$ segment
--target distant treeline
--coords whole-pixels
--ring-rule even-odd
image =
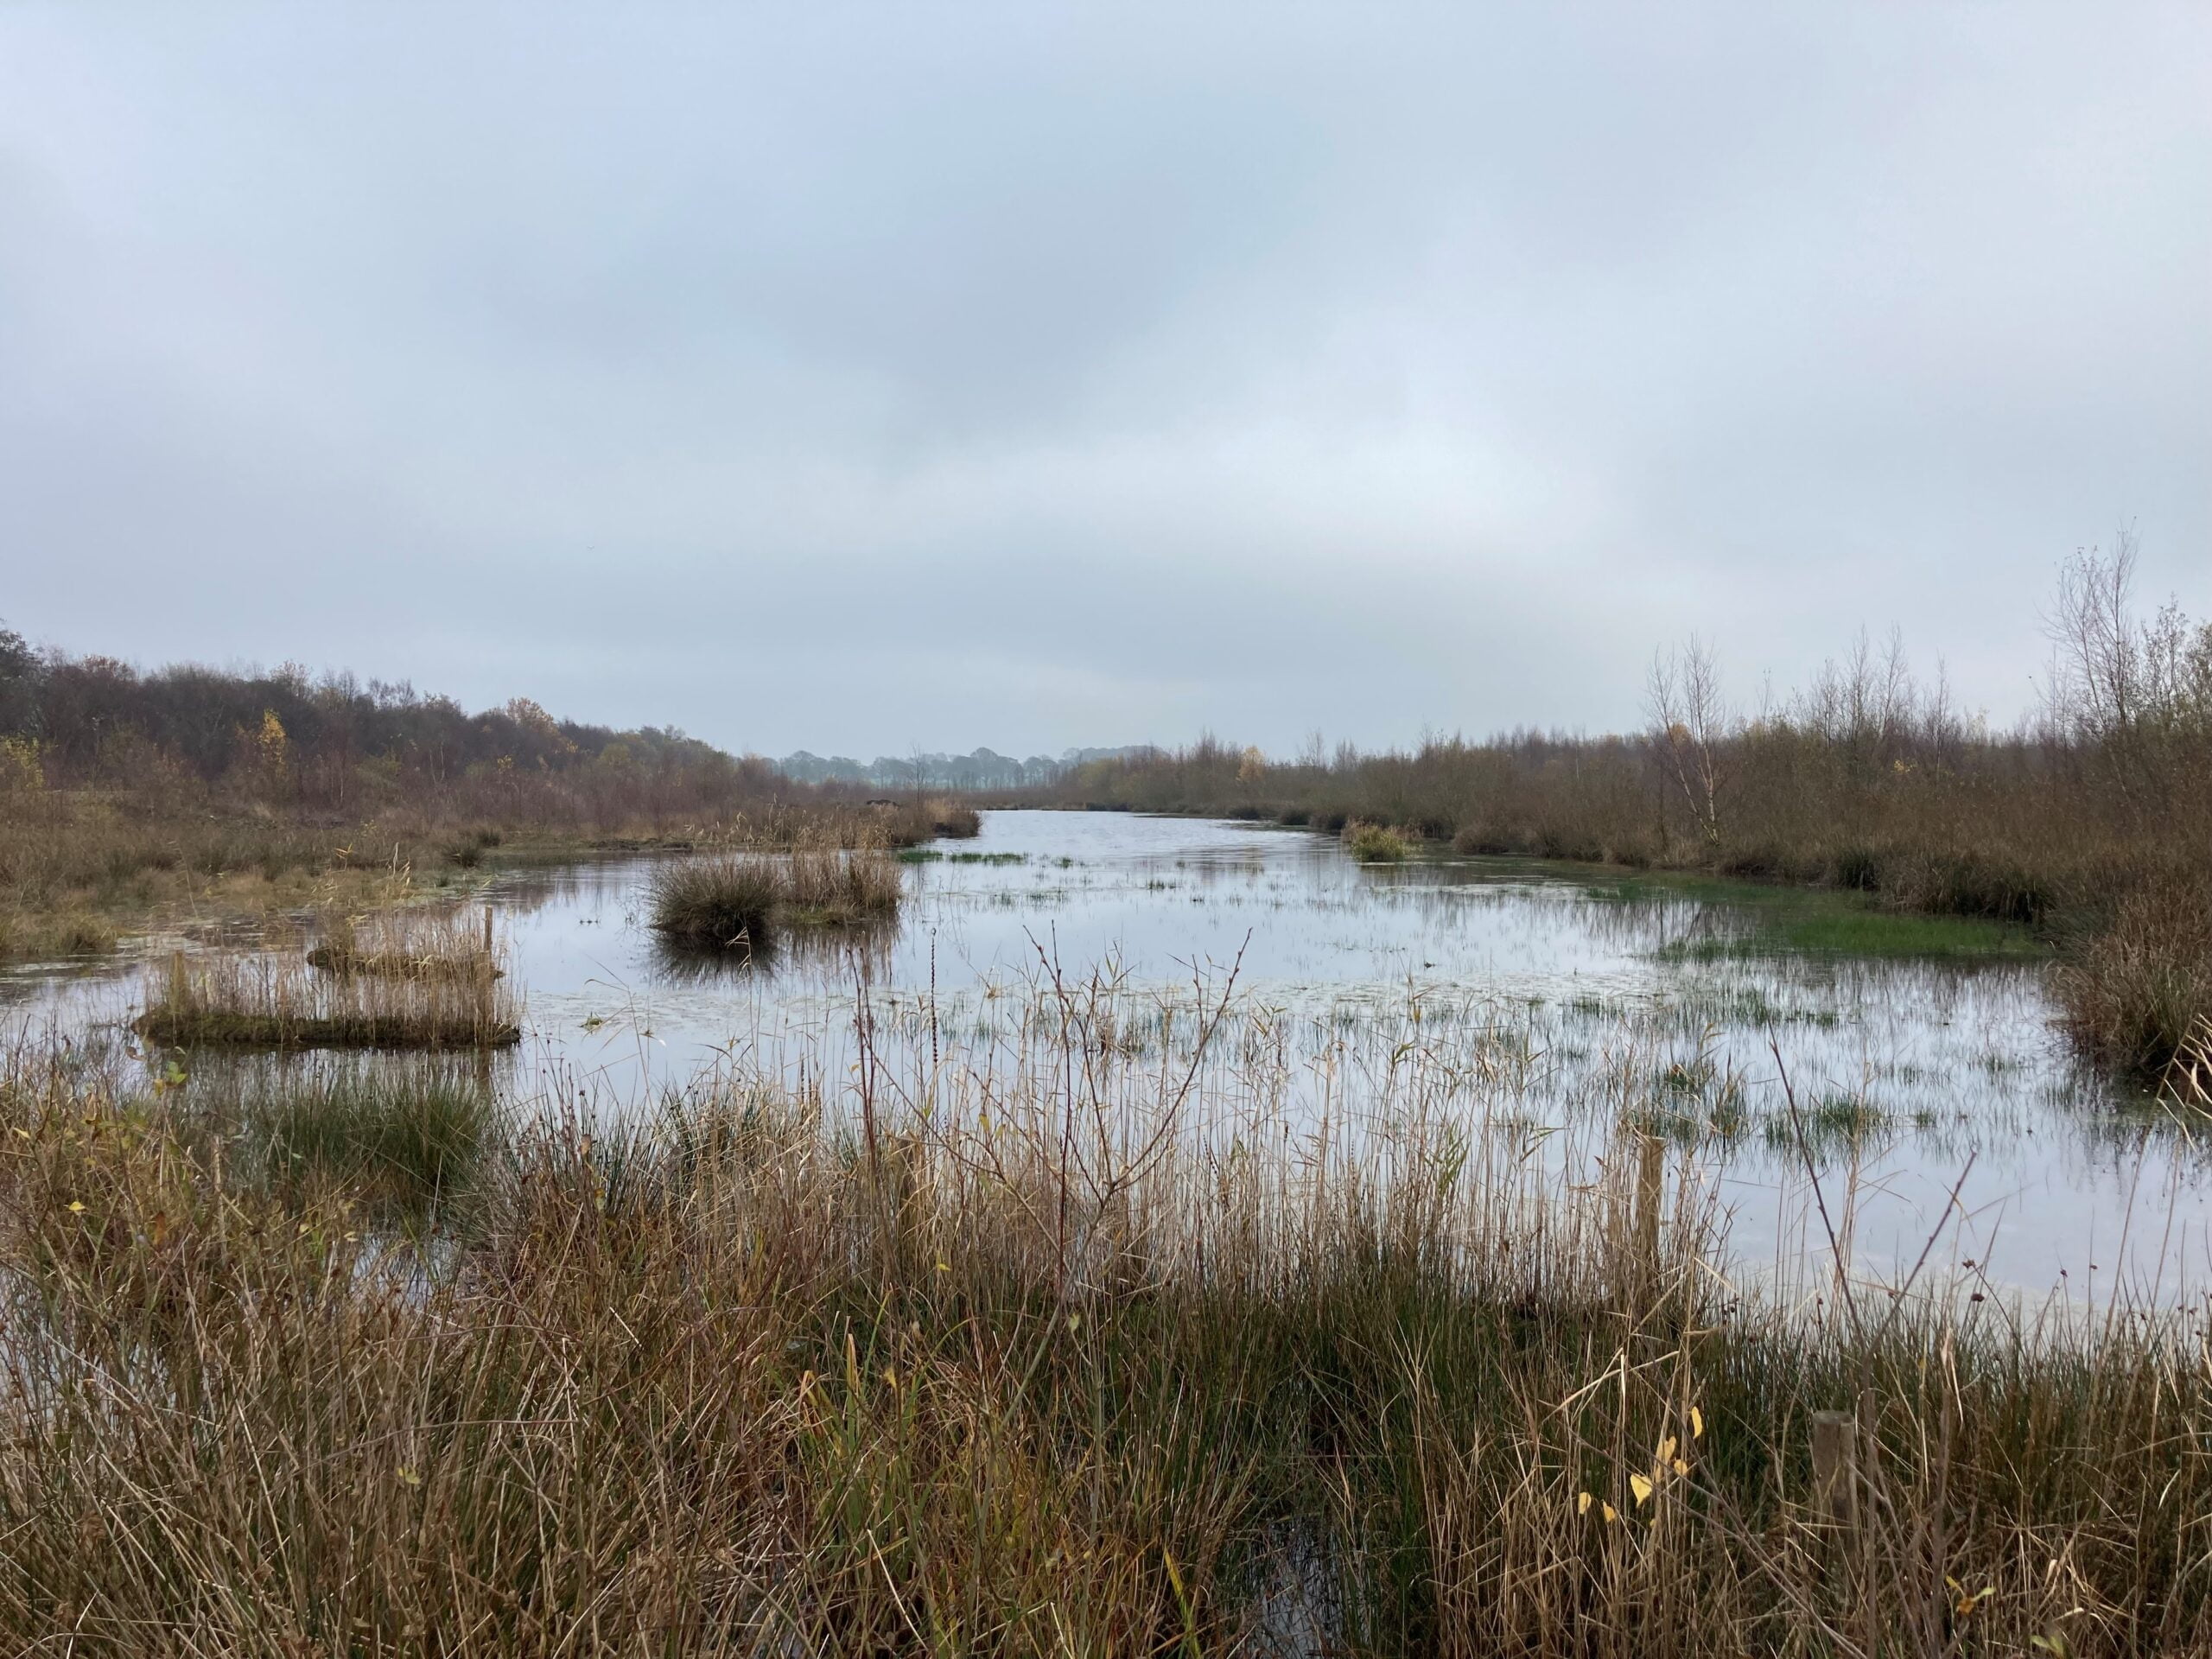
[[[0,626],[0,735],[16,779],[34,770],[41,785],[55,789],[193,785],[350,817],[423,797],[467,795],[487,810],[556,791],[587,807],[598,797],[620,798],[624,814],[680,805],[717,810],[746,797],[791,793],[787,781],[763,760],[735,758],[671,728],[619,730],[556,718],[526,697],[472,714],[449,697],[420,693],[410,685],[336,674],[315,677],[289,664],[272,671],[228,671],[184,664],[145,671],[112,658],[35,652],[14,631]]]
[[[1510,855],[1684,868],[1863,890],[1898,908],[1986,917],[2040,929],[2065,951],[2061,986],[2077,1032],[2088,1046],[2136,1071],[2156,1071],[2212,1016],[2212,629],[2170,605],[2146,617],[2131,605],[2133,548],[2124,540],[2114,555],[2080,554],[2067,569],[2050,614],[2045,702],[2032,718],[2004,733],[1961,714],[1944,683],[1916,677],[1895,635],[1885,647],[1866,639],[1795,696],[1753,710],[1731,700],[1714,651],[1699,642],[1654,659],[1643,730],[1599,737],[1522,732],[1483,741],[1435,740],[1410,753],[1310,754],[1286,760],[1209,738],[1187,749],[1084,765],[1051,791],[1060,802],[1270,819],[1333,831],[1360,821],[1399,826],[1472,855]]]
[[[1020,760],[982,747],[966,755],[934,753],[901,757],[879,756],[867,764],[842,756],[823,757],[801,750],[772,763],[782,775],[801,783],[839,783],[899,791],[947,789],[967,791],[1034,788],[1056,785],[1075,768],[1087,763],[1152,752],[1140,746],[1112,748],[1071,748],[1057,756],[1036,755]]]

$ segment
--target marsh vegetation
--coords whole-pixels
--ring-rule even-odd
[[[1895,635],[1884,645],[1865,639],[1797,694],[1749,710],[1729,698],[1716,651],[1700,642],[1654,658],[1644,730],[1598,738],[1522,731],[1481,742],[1437,739],[1408,753],[1308,753],[1282,760],[1215,741],[1081,767],[1050,795],[1060,802],[1277,821],[1338,833],[1379,824],[1463,856],[1516,855],[1702,873],[1862,895],[1869,910],[2004,923],[2031,933],[2063,958],[2057,984],[2082,1047],[2126,1074],[2155,1082],[2212,1008],[2212,626],[2168,606],[2146,615],[2133,601],[2133,546],[2123,536],[2110,556],[2086,552],[2068,563],[2048,613],[2051,652],[2043,706],[2013,731],[1999,733],[1958,707],[1944,681],[1916,679]]]
[[[2212,1364],[2196,1315],[2146,1306],[2018,1305],[1920,1259],[1873,1279],[1840,1254],[1853,1192],[1835,1182],[1817,1247],[1774,1281],[1743,1277],[1698,1156],[1620,1128],[1532,1139],[1512,1065],[1471,1068],[1464,1033],[1416,1044],[1319,1122],[1296,1111],[1225,980],[1165,995],[1099,976],[1033,978],[992,1042],[880,1055],[830,1090],[735,1070],[616,1120],[548,1103],[481,1114],[466,1088],[417,1085],[406,1102],[298,1076],[257,1093],[207,1075],[140,1078],[54,1052],[17,1051],[0,1075],[0,1632],[24,1647],[61,1628],[83,1655],[201,1646],[540,1650],[580,1642],[658,1652],[2036,1653],[2170,1654],[2212,1642],[2203,1517],[2212,1514]],[[445,1195],[435,1235],[378,1223],[407,1186]],[[1807,1155],[1843,1107],[1806,1102],[1783,1134]]]
[[[871,805],[859,787],[794,785],[756,757],[735,757],[670,730],[620,731],[556,718],[526,698],[471,715],[449,699],[349,676],[222,672],[185,664],[145,672],[110,658],[37,654],[0,624],[0,960],[98,955],[133,933],[216,931],[229,922],[369,909],[427,893],[473,890],[499,869],[619,848],[771,849],[811,844],[906,846],[976,833],[974,808],[934,794]]]

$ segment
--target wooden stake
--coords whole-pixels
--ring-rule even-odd
[[[1823,1520],[1834,1522],[1847,1520],[1854,1510],[1857,1454],[1857,1422],[1854,1414],[1843,1411],[1817,1411],[1811,1414],[1815,1507]]]
[[[481,1041],[488,1042],[493,1021],[495,967],[493,951],[493,913],[492,906],[487,904],[483,912],[483,944],[484,959],[480,977],[480,1025],[481,1028]]]

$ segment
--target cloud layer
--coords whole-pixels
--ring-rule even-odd
[[[2202,8],[956,7],[99,9],[73,4],[0,15],[0,613],[38,639],[146,658],[299,659],[620,721],[671,722],[739,748],[1057,747],[1219,732],[1287,749],[1314,730],[1381,744],[1439,729],[1631,721],[1651,646],[1695,627],[1719,639],[1739,680],[1796,678],[1863,625],[1889,626],[2001,717],[2031,696],[2039,604],[2058,557],[2133,519],[2154,588],[2212,607],[2212,18]]]

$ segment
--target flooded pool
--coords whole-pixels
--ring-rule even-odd
[[[1852,1251],[1872,1270],[1894,1273],[1938,1232],[1937,1261],[2012,1287],[2095,1294],[2123,1275],[2167,1300],[2206,1283],[2206,1153],[2194,1128],[2075,1060],[2053,1027],[2044,963],[2017,937],[1957,925],[1884,936],[1849,900],[1505,860],[1440,858],[1361,866],[1332,839],[1283,828],[1114,814],[990,812],[978,840],[941,843],[904,868],[908,896],[897,927],[874,934],[800,934],[747,962],[671,956],[645,924],[645,890],[658,861],[635,857],[498,874],[486,889],[525,1007],[525,1044],[494,1064],[501,1088],[520,1101],[569,1100],[590,1111],[637,1109],[705,1071],[757,1071],[838,1095],[861,1057],[855,1010],[868,1008],[870,1056],[897,1068],[1013,1045],[1052,984],[1108,976],[1131,1016],[1118,1040],[1173,1071],[1208,1000],[1227,997],[1236,1029],[1204,1063],[1260,1076],[1296,1112],[1386,1109],[1418,1062],[1428,1097],[1510,1122],[1548,1156],[1570,1157],[1593,1129],[1624,1122],[1683,1147],[1712,1168],[1743,1262],[1788,1261],[1825,1236],[1810,1183],[1856,1199]],[[91,971],[18,971],[0,989],[16,1033],[126,1046],[142,969],[127,960]],[[1876,953],[1821,947],[1840,937]]]

